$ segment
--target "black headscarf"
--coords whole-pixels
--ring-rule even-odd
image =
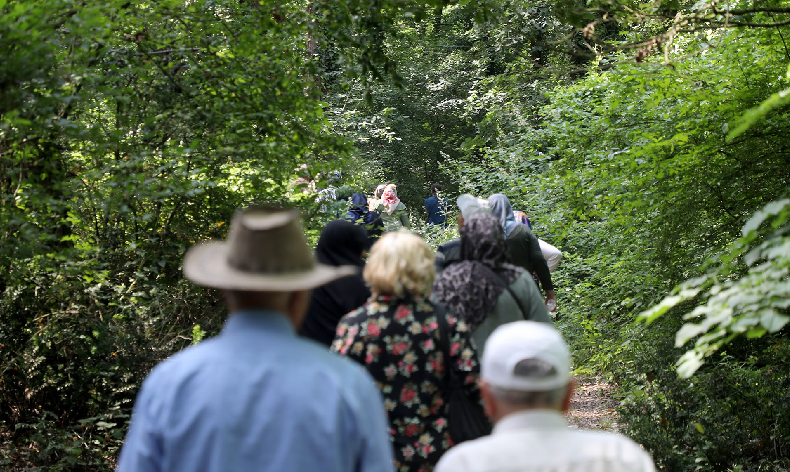
[[[368,235],[364,228],[347,221],[337,220],[327,224],[322,231],[315,253],[319,262],[333,266],[352,265],[358,267],[360,272],[352,276],[339,279],[313,290],[310,304],[303,324],[300,330],[301,335],[315,340],[328,347],[334,339],[336,325],[343,315],[361,306],[371,294],[360,274],[365,264],[362,258],[363,251],[368,247]]]
[[[384,223],[377,213],[369,210],[367,200],[364,194],[355,192],[352,196],[352,201],[349,209],[344,217],[345,220],[350,221],[356,224],[364,227],[367,232],[368,243],[367,248],[369,249],[378,239],[382,235],[384,227]]]
[[[351,205],[344,218],[349,221],[359,224],[368,224],[372,223],[376,216],[374,212],[369,211],[367,199],[365,195],[361,193],[354,193],[351,198]]]
[[[446,268],[437,277],[433,285],[433,290],[436,296],[468,324],[472,330],[476,329],[492,311],[501,293],[523,273],[523,269],[510,264],[502,226],[494,216],[486,213],[475,215],[465,220],[460,232],[461,236],[460,251],[461,261]]]

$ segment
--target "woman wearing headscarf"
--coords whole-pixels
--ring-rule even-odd
[[[388,232],[397,230],[401,228],[409,228],[410,226],[408,215],[405,204],[398,199],[397,192],[397,186],[394,184],[389,184],[384,190],[382,195],[381,202],[382,209],[381,214],[382,221],[384,222],[384,230]]]
[[[351,198],[351,204],[347,212],[344,217],[345,220],[363,226],[367,231],[369,243],[368,248],[383,234],[384,224],[379,215],[374,212],[369,210],[367,199],[363,193],[354,193]]]
[[[309,307],[300,331],[301,335],[314,340],[328,347],[334,338],[337,323],[346,314],[362,305],[371,294],[360,273],[354,275],[339,279],[313,290]],[[317,260],[322,263],[333,266],[353,265],[362,270],[365,265],[363,257],[369,245],[367,232],[364,228],[347,221],[337,220],[328,223],[322,230],[315,253]]]
[[[331,350],[350,358],[366,368],[382,392],[388,417],[395,461],[396,472],[430,472],[443,454],[454,444],[448,430],[449,368],[460,381],[465,394],[476,404],[480,400],[477,382],[479,375],[478,357],[465,324],[453,314],[431,303],[427,298],[434,276],[432,251],[419,236],[403,231],[385,234],[373,247],[363,276],[370,285],[373,295],[367,303],[340,320]]]
[[[509,199],[504,194],[493,194],[488,199],[492,214],[496,217],[503,228],[506,242],[513,264],[522,267],[530,274],[535,272],[546,294],[545,301],[556,310],[556,299],[549,269],[540,247],[538,239],[526,225],[517,222]]]
[[[527,271],[509,262],[503,230],[494,216],[484,213],[478,213],[465,220],[460,230],[460,261],[444,269],[437,277],[433,285],[433,299],[443,303],[463,320],[472,331],[472,336],[481,354],[486,340],[496,327],[502,324],[523,319],[552,323],[535,282]]]

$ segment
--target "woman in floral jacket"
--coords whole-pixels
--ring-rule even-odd
[[[435,274],[432,251],[419,236],[404,232],[386,233],[373,247],[363,275],[373,291],[371,299],[361,307],[341,318],[331,349],[356,361],[367,369],[382,392],[388,416],[397,472],[431,472],[442,454],[453,445],[447,427],[447,400],[449,396],[449,384],[446,366],[451,366],[463,382],[466,393],[474,401],[479,401],[478,379],[479,367],[476,350],[465,324],[452,314],[437,309],[427,298]],[[439,333],[438,313],[443,313],[450,333]],[[445,350],[449,347],[449,360],[445,359]]]

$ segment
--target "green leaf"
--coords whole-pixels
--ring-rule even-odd
[[[761,312],[760,321],[761,325],[770,333],[775,333],[781,329],[790,321],[790,317],[779,313],[773,309],[768,309]]]
[[[775,109],[790,103],[790,88],[789,88],[773,94],[758,106],[749,110],[737,121],[733,130],[728,133],[726,140],[729,143],[749,129],[752,125]]]
[[[751,328],[746,331],[746,337],[749,339],[753,339],[758,338],[763,336],[767,331],[764,327],[760,326],[756,326]]]

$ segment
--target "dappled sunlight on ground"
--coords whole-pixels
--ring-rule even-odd
[[[617,416],[615,410],[617,402],[612,396],[612,387],[602,379],[590,378],[577,378],[577,387],[571,402],[571,409],[566,415],[571,426],[582,429],[618,431]]]

